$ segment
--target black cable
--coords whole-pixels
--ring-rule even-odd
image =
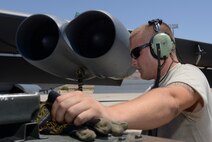
[[[160,44],[156,44],[157,50],[157,59],[158,63],[157,70],[157,76],[155,80],[155,82],[153,88],[155,88],[159,87],[160,77],[161,69],[162,65],[160,64],[161,56],[160,58],[161,55]]]
[[[163,77],[164,78],[160,79],[160,83],[161,82],[168,76],[169,70],[170,70],[173,63],[175,62],[176,63],[173,59],[172,62],[169,67],[166,73]]]
[[[154,88],[158,88],[159,86],[160,81],[160,77],[161,69],[165,62],[161,65],[160,63],[161,57],[160,58],[161,55],[160,44],[156,44],[157,50],[157,59],[158,63],[157,70],[157,77],[156,77],[154,85],[152,89]],[[148,135],[151,136],[157,136],[157,133],[158,129],[156,128],[154,129],[152,129],[148,131]]]
[[[166,73],[163,77],[164,78],[160,79],[160,73],[158,76],[158,73],[162,72],[161,71],[161,69],[165,63],[166,59],[162,65],[161,66],[159,61],[158,63],[160,64],[158,66],[157,78],[154,85],[152,89],[158,87],[159,87],[159,83],[167,77],[170,69],[171,69],[171,67],[174,62],[177,63],[179,62],[175,61],[171,56],[172,62],[171,64],[170,64],[168,69]],[[149,136],[157,136],[158,128],[153,129],[147,131],[147,132]],[[157,52],[160,54],[160,51]],[[160,61],[160,58],[157,59]],[[160,68],[160,72],[159,70]]]

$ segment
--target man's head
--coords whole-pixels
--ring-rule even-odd
[[[170,28],[167,24],[162,22],[157,19],[157,20],[153,21],[149,21],[149,23],[141,26],[134,30],[131,34],[130,39],[131,55],[133,59],[132,60],[132,64],[137,68],[141,75],[141,78],[149,80],[150,79],[155,79],[156,77],[157,65],[157,60],[161,58],[161,62],[171,62],[172,59],[176,60],[174,37],[172,32]]]

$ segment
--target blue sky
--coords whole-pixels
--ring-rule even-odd
[[[0,10],[8,10],[32,14],[38,13],[49,14],[57,16],[63,18],[67,20],[72,20],[76,12],[83,12],[94,9],[103,10],[108,12],[120,20],[124,24],[127,29],[133,29],[145,23],[149,20],[157,18],[163,19],[163,21],[169,24],[178,24],[179,29],[175,29],[175,36],[179,38],[183,38],[188,39],[205,42],[212,43],[212,30],[211,26],[212,22],[212,0],[148,0],[54,0],[0,0]]]

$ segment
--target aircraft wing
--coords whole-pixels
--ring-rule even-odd
[[[194,65],[200,68],[203,72],[207,78],[209,82],[210,86],[212,86],[212,61],[211,63],[212,55],[212,44],[210,43],[201,42],[197,41],[189,40],[180,38],[176,38],[177,54],[182,63],[189,63]]]
[[[1,66],[0,75],[0,83],[30,83],[69,84],[77,84],[79,79],[83,80],[83,84],[104,85],[121,85],[123,79],[133,73],[135,69],[131,67],[130,63],[129,48],[129,42],[126,42],[129,36],[127,29],[116,19],[112,17],[109,14],[102,11],[89,11],[82,14],[70,22],[53,16],[41,14],[25,14],[8,11],[0,11],[0,62]],[[89,18],[94,16],[95,14],[97,18]],[[105,40],[105,36],[110,37]],[[92,21],[95,25],[91,25]],[[85,32],[81,31],[83,28]],[[119,58],[115,59],[117,55]]]
[[[120,85],[124,78],[132,74],[136,70],[130,65],[129,46],[129,32],[115,17],[103,11],[91,10],[81,14],[74,19],[69,21],[54,16],[43,14],[25,14],[7,11],[0,11],[0,61],[1,65],[0,76],[1,78],[0,83],[41,83],[66,84],[68,83],[77,84],[80,79],[84,81],[84,84],[105,85]],[[212,86],[212,69],[211,56],[212,44],[196,41],[178,38],[176,38],[177,51],[178,55],[182,62],[196,65],[204,72],[210,83]]]
[[[16,43],[15,38],[18,27],[20,24],[28,15],[20,14],[15,13],[7,11],[0,11],[0,20],[1,18],[0,24],[0,28],[1,32],[0,37],[0,52],[3,53],[8,53],[17,54],[18,52],[16,48]]]

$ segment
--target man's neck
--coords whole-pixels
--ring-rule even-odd
[[[169,72],[169,70],[170,70],[176,65],[179,63],[177,59],[176,61],[171,58],[167,58],[169,59],[166,59],[164,66],[161,71],[161,77],[165,75],[165,74]]]

